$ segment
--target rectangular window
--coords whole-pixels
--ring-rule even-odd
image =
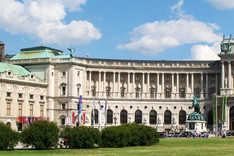
[[[18,106],[18,115],[21,116],[22,116],[22,103],[19,103]]]
[[[29,97],[30,99],[34,99],[34,95],[32,94],[30,94]]]
[[[124,81],[124,76],[121,76],[121,79],[119,80]]]
[[[63,77],[67,76],[66,75],[66,72],[62,72]]]
[[[60,106],[62,106],[62,109],[66,109],[66,104],[64,103]]]
[[[11,92],[7,92],[6,96],[9,97],[11,97]]]
[[[42,94],[40,97],[40,100],[44,100],[44,96]]]
[[[33,116],[33,104],[30,104],[30,116]]]
[[[18,98],[23,98],[23,94],[22,93],[18,93]]]
[[[7,116],[11,115],[11,103],[9,102],[7,102]]]
[[[62,95],[66,95],[66,87],[64,85],[62,88]]]
[[[40,116],[43,117],[44,113],[44,105],[40,105]]]
[[[151,82],[154,82],[155,80],[154,76],[153,78],[152,76],[150,79]]]

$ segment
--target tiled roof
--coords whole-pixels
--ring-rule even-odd
[[[12,71],[13,73],[19,76],[24,76],[32,74],[27,70],[21,66],[17,65],[15,65],[4,63],[0,63],[0,72]]]

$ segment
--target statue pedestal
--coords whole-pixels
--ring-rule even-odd
[[[187,120],[186,123],[186,131],[197,131],[195,132],[200,133],[206,131],[207,131],[206,126],[206,121],[196,120]]]

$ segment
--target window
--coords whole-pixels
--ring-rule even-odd
[[[9,102],[7,102],[7,116],[11,115],[11,103]]]
[[[65,77],[66,76],[66,72],[62,72],[62,76]]]
[[[44,113],[44,105],[40,105],[40,116],[43,117]]]
[[[170,98],[171,96],[171,89],[170,88],[166,88],[165,91],[165,98]]]
[[[95,108],[94,111],[93,109],[91,113],[92,119],[92,123],[93,125],[93,121],[94,119],[96,125],[98,122],[98,112]],[[93,110],[94,112],[94,117],[93,114]]]
[[[120,113],[120,122],[123,123],[127,123],[127,111],[126,110],[122,110]]]
[[[6,96],[9,97],[11,97],[11,92],[7,92]]]
[[[164,114],[164,123],[167,124],[171,124],[171,111],[167,110],[166,110]]]
[[[62,95],[66,95],[66,86],[62,86]]]
[[[32,94],[30,94],[29,97],[30,99],[34,99],[34,95]]]
[[[109,81],[110,79],[110,77],[108,76],[106,76],[106,81]]]
[[[18,98],[23,98],[23,94],[22,93],[18,93]]]
[[[150,113],[150,118],[149,116],[150,120],[150,124],[156,124],[157,122],[157,112],[155,110],[151,110]]]
[[[22,103],[19,103],[18,106],[18,115],[21,116],[22,116]]]
[[[80,72],[78,70],[77,75],[78,78],[80,76]]]
[[[66,109],[66,104],[64,103],[61,104],[62,109]]]
[[[185,98],[185,88],[180,88],[180,96],[181,98]]]
[[[108,124],[112,124],[113,122],[113,111],[109,109],[108,111],[107,109],[107,122]]]
[[[138,110],[135,112],[135,123],[140,124],[142,124],[142,111]]]
[[[167,75],[165,81],[168,82],[170,82],[170,79]]]
[[[150,97],[153,98],[154,98],[154,88],[151,88],[150,93]]]
[[[151,77],[150,80],[151,82],[155,82],[155,78],[153,77]]]
[[[44,100],[44,96],[42,94],[40,97],[40,100]]]
[[[139,76],[136,76],[135,78],[136,82],[139,82]]]
[[[185,81],[185,78],[184,77],[180,77],[180,81],[183,82]]]
[[[63,118],[65,117],[61,118],[61,125],[65,125],[65,118]]]
[[[139,91],[140,93],[140,88],[136,88],[136,98],[139,98],[139,93],[140,95]]]
[[[77,96],[80,96],[80,87],[77,87]]]
[[[30,116],[33,116],[33,104],[30,104]]]
[[[124,76],[121,76],[121,79],[119,80],[124,81],[125,80]]]
[[[185,124],[186,122],[186,112],[183,110],[182,109],[179,113],[179,124]]]
[[[106,96],[109,97],[110,96],[110,92],[111,88],[110,87],[106,87]]]
[[[123,98],[125,94],[125,88],[121,88],[121,97]]]

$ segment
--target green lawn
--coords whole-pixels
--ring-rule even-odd
[[[217,138],[205,139],[201,138],[193,139],[189,139],[186,138],[182,139],[160,139],[160,143],[152,146],[140,147],[136,147],[114,148],[109,148],[87,149],[68,149],[46,150],[42,151],[34,150],[20,150],[4,151],[0,151],[0,155],[64,155],[98,155],[96,156],[103,155],[139,155],[143,156],[148,155],[165,155],[169,156],[174,155],[190,155],[188,156],[197,155],[234,155],[234,138],[224,139]]]

